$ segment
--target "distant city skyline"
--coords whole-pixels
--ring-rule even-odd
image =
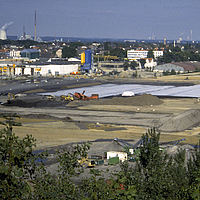
[[[102,0],[100,1],[90,0],[35,0],[0,0],[0,29],[7,23],[14,22],[7,30],[7,35],[16,36],[23,35],[23,27],[25,27],[25,33],[28,35],[34,36],[35,30],[35,10],[37,14],[37,27],[36,31],[37,37],[51,36],[54,37],[71,37],[94,38],[114,38],[118,39],[122,38],[127,39],[153,39],[164,40],[165,37],[168,40],[178,40],[180,36],[184,40],[200,40],[200,27],[198,24],[200,17],[199,11],[200,9],[200,0],[162,0],[145,0],[139,1],[135,0]]]

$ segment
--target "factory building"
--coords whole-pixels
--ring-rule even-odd
[[[33,63],[29,62],[24,62],[23,63],[21,59],[6,59],[8,60],[4,60],[0,61],[0,75],[7,76],[19,76],[23,75],[38,76],[63,76],[68,75],[72,72],[77,72],[80,66],[80,61],[62,62],[63,61],[59,62],[58,61],[54,62],[44,62],[46,63],[36,62]]]
[[[29,63],[25,65],[24,71],[24,75],[39,76],[60,76],[69,75],[71,72],[78,71],[78,69],[80,65],[78,62],[65,62],[61,63],[43,63],[45,64],[37,63]]]
[[[89,71],[94,70],[92,69],[93,65],[93,58],[92,51],[90,50],[86,50],[82,53],[81,54],[81,69],[82,71],[91,72]]]
[[[36,49],[25,49],[21,51],[20,54],[22,59],[27,60],[35,60],[39,59],[39,51]]]
[[[162,72],[167,71],[171,72],[172,69],[176,71],[177,72],[181,73],[188,72],[192,72],[198,70],[200,70],[200,62],[196,62],[195,61],[191,62],[178,62],[162,64],[163,65],[158,65],[153,69],[156,71]]]

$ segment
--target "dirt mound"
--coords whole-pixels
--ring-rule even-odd
[[[107,99],[109,100],[102,101],[102,104],[107,105],[124,105],[137,106],[154,105],[159,105],[163,103],[164,102],[157,97],[150,94],[142,94],[144,95],[129,97],[114,97],[111,99]]]
[[[169,132],[174,132],[183,131],[192,128],[196,126],[200,123],[200,109],[194,109],[196,110],[191,109],[193,110],[188,110],[184,112],[177,116],[171,118],[163,123],[159,128],[159,130]]]
[[[12,106],[27,107],[35,107],[37,103],[38,102],[28,102],[21,100],[8,100],[7,103],[2,104],[5,106]]]
[[[70,117],[66,117],[62,118],[55,117],[48,114],[28,114],[26,115],[21,115],[22,118],[38,119],[48,119],[59,120],[68,122],[71,121],[69,122],[73,121]]]
[[[33,107],[60,107],[65,106],[66,103],[65,102],[55,101],[44,100],[31,98],[29,99],[27,98],[23,100],[17,100],[19,99],[7,101],[7,103],[2,104],[5,106],[11,106],[26,107],[24,108],[30,107],[28,108]]]
[[[72,101],[70,102],[65,106],[70,107],[78,107],[79,106],[76,102]]]

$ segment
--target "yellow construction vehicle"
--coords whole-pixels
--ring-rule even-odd
[[[103,61],[116,60],[120,59],[116,56],[114,56],[106,55],[108,56],[104,55],[94,55],[94,58],[97,59],[101,59],[102,60],[103,58]]]
[[[86,157],[79,159],[78,158],[78,163],[84,168],[91,167],[89,168],[94,167],[95,167],[95,161],[91,159],[87,158],[89,157],[84,158]]]
[[[60,98],[61,96],[61,100],[69,101],[73,101],[75,99],[71,96],[69,95],[65,96],[67,95],[61,95]]]
[[[15,98],[15,95],[10,93],[8,93],[8,100],[10,101],[11,100],[11,96],[12,96],[12,100],[16,99]]]

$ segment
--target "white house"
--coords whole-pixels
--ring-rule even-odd
[[[10,50],[10,57],[13,58],[20,58],[21,57],[20,53],[23,49],[14,48]]]
[[[62,49],[58,49],[56,52],[56,55],[59,57],[57,58],[62,58]]]
[[[153,58],[144,58],[146,62],[145,63],[144,65],[145,69],[153,69],[156,65],[157,67],[157,63],[156,61],[155,63]]]

